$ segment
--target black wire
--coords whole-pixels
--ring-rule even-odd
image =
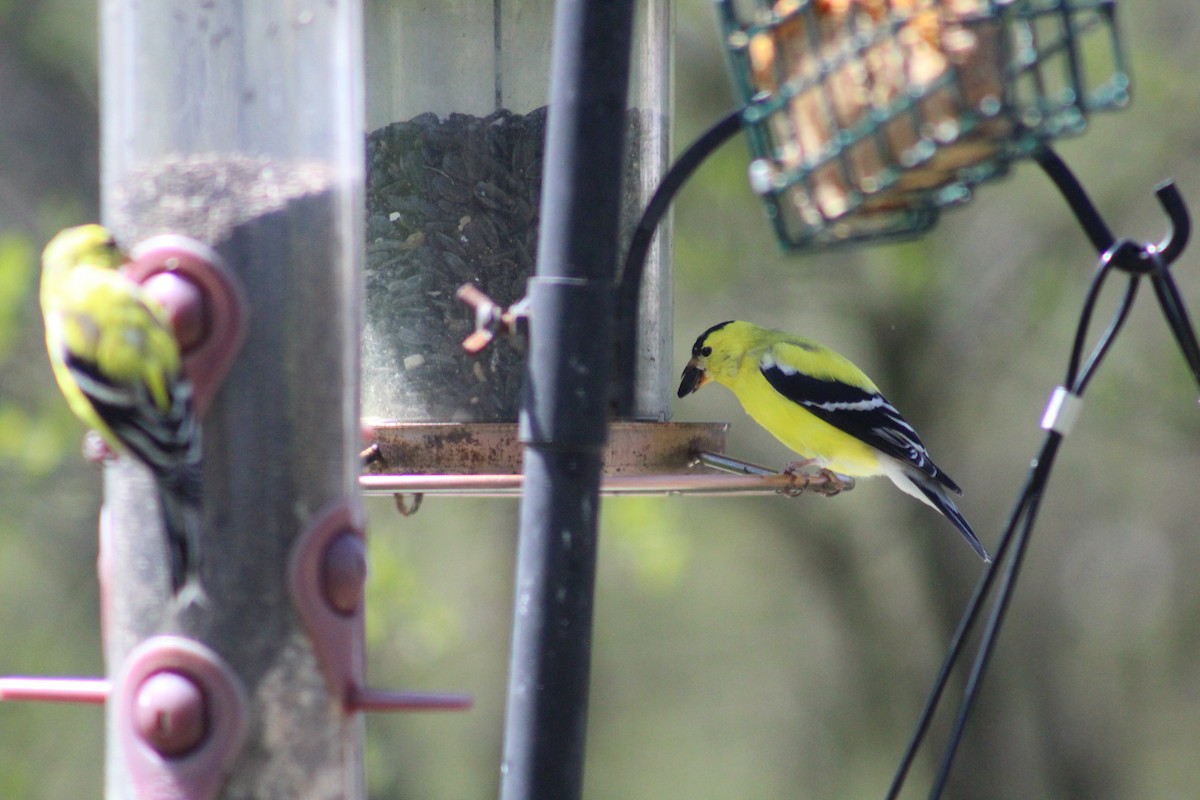
[[[918,748],[927,732],[936,708],[947,685],[954,666],[960,656],[968,637],[976,622],[993,583],[999,572],[998,565],[1003,563],[1013,538],[1012,534],[1024,513],[1024,503],[1018,503],[993,554],[994,559],[980,579],[955,632],[913,734],[910,739],[886,796],[887,800],[893,800],[897,798],[913,762]],[[1034,462],[1026,482],[1019,496],[1023,498],[1029,495],[1032,487],[1039,479],[1037,465],[1045,463],[1046,452],[1043,444],[1043,452]]]
[[[1110,325],[1094,348],[1088,362],[1081,368],[1082,356],[1095,307],[1106,279],[1114,267],[1130,263],[1129,252],[1131,248],[1140,252],[1140,247],[1128,240],[1122,240],[1113,244],[1101,256],[1098,270],[1089,286],[1081,313],[1080,323],[1077,328],[1066,375],[1064,386],[1076,394],[1082,394],[1100,360],[1108,350],[1117,332],[1124,323],[1135,299],[1141,274],[1130,274],[1126,293]]]
[[[741,130],[742,112],[741,107],[730,112],[706,131],[682,153],[666,173],[647,205],[632,235],[618,282],[616,297],[616,376],[619,395],[616,399],[618,417],[632,414],[634,394],[638,308],[639,296],[646,258],[655,232],[674,197],[699,166],[717,149]]]
[[[949,680],[950,675],[983,608],[985,601],[1015,538],[1016,550],[1002,583],[967,685],[938,779],[940,788],[948,776],[950,765],[964,731],[967,717],[974,703],[1016,580],[1016,571],[1022,561],[1040,499],[1046,485],[1062,436],[1051,431],[1032,465],[1026,482],[994,553],[994,560],[982,577],[970,600],[936,678],[914,732],[909,741],[886,797],[890,800],[897,798]],[[1088,327],[1101,288],[1110,268],[1104,260],[1089,287],[1068,366],[1068,386],[1075,386]],[[1117,312],[1084,370],[1082,386],[1086,385],[1099,362],[1127,317],[1136,293],[1136,276],[1134,276]]]
[[[1126,240],[1116,241],[1076,178],[1054,152],[1043,145],[1034,156],[1060,190],[1101,257],[1086,294],[1070,356],[1064,388],[1073,395],[1081,396],[1128,318],[1142,277],[1151,277],[1159,303],[1194,376],[1200,384],[1200,352],[1188,315],[1168,270],[1169,262],[1180,254],[1189,235],[1190,225],[1182,199],[1170,183],[1160,187],[1157,194],[1173,225],[1172,233],[1160,245],[1142,245]],[[995,552],[996,557],[980,581],[964,613],[888,791],[888,800],[897,798],[958,660],[998,575],[1003,574],[988,621],[980,641],[930,794],[931,800],[937,800],[944,792],[957,750],[965,734],[965,727],[978,696],[1015,588],[1041,502],[1063,435],[1055,430],[1049,430]],[[1084,363],[1084,354],[1094,312],[1104,283],[1114,270],[1125,272],[1130,280],[1111,320]]]
[[[978,698],[983,678],[998,640],[999,632],[1007,613],[1036,519],[1037,514],[1063,435],[1053,430],[1048,433],[1040,456],[1034,463],[1030,480],[1020,500],[1013,522],[1020,521],[1018,527],[1012,523],[1004,535],[1008,539],[1016,529],[1012,558],[1008,563],[976,655],[930,797],[934,800],[942,795],[969,716]],[[1081,396],[1127,319],[1135,299],[1141,275],[1132,274],[1123,297],[1108,326],[1082,366],[1083,351],[1099,295],[1107,278],[1123,261],[1115,255],[1127,245],[1124,241],[1115,243],[1104,255],[1088,289],[1072,349],[1065,387],[1072,395]]]
[[[967,681],[946,749],[929,796],[933,800],[941,797],[946,785],[957,749],[964,735],[966,723],[979,695],[985,673],[995,649],[1000,629],[1006,616],[1043,494],[1062,438],[1060,434],[1052,432],[1047,436],[1040,455],[1033,467],[1029,490],[1023,498],[1006,537],[1013,545],[1013,554],[1004,572],[995,603],[982,637],[980,646]],[[999,566],[995,566],[988,572],[999,572]],[[1019,528],[1014,526],[1019,521]]]
[[[1200,346],[1197,342],[1192,325],[1176,286],[1164,269],[1163,274],[1155,273],[1152,277],[1152,283],[1161,307],[1196,382],[1200,386]]]

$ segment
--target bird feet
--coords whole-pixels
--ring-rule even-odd
[[[808,469],[817,463],[814,458],[788,463],[780,473],[789,477],[789,484],[777,491],[789,497],[799,497],[809,486],[819,482],[819,491],[823,496],[830,497],[835,496],[845,490],[846,482],[841,476],[826,468],[822,467],[814,472]]]

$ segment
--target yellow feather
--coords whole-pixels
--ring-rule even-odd
[[[102,420],[70,374],[65,361],[66,352],[97,365],[98,371],[117,384],[144,384],[159,411],[165,413],[170,407],[169,387],[180,379],[181,361],[178,346],[162,309],[137,285],[116,270],[125,260],[106,229],[97,225],[86,225],[66,230],[54,238],[45,248],[40,293],[45,322],[47,347],[56,379],[73,412],[115,447],[121,447],[117,437]]]
[[[194,589],[190,596],[204,596],[199,583],[199,510],[201,487],[200,434],[190,402],[191,392],[183,373],[181,356],[168,319],[160,305],[137,284],[118,271],[126,259],[107,230],[97,225],[86,225],[61,231],[45,248],[40,293],[48,352],[56,379],[73,412],[90,427],[98,431],[114,450],[130,452],[151,470],[157,482],[163,527],[170,552],[172,586],[178,594],[187,585]]]

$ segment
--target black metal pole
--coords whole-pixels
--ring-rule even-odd
[[[586,724],[602,449],[606,439],[613,338],[613,305],[633,0],[558,0],[552,46],[550,99],[537,268],[529,288],[531,326],[526,389],[521,417],[525,480],[517,557],[513,635],[500,797],[504,800],[571,800],[581,795]]]

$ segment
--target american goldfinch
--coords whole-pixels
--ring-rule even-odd
[[[44,249],[40,294],[48,352],[55,377],[72,411],[86,424],[98,432],[115,452],[130,452],[149,468],[158,486],[163,519],[172,560],[172,579],[176,593],[193,578],[198,589],[197,519],[201,490],[201,434],[193,409],[191,388],[183,373],[180,350],[163,309],[142,288],[117,270],[127,260],[106,228],[94,224],[66,229],[54,237]]]
[[[888,476],[900,489],[940,511],[960,531],[981,558],[989,562],[991,558],[948,494],[961,494],[961,489],[933,463],[915,430],[858,367],[839,354],[811,340],[741,321],[729,321],[714,325],[697,338],[677,392],[681,399],[712,380],[732,390],[749,416],[808,462],[849,477]]]

